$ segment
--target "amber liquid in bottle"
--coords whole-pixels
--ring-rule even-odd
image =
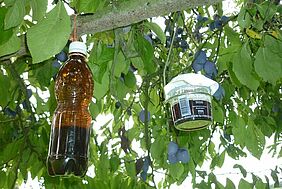
[[[55,91],[58,104],[57,108],[55,111],[52,122],[48,156],[47,161],[47,167],[49,175],[54,176],[65,176],[70,174],[81,177],[85,175],[88,167],[88,150],[90,133],[91,117],[88,108],[93,92],[93,86],[92,74],[87,64],[85,55],[81,53],[71,52],[68,60],[59,72],[55,84]]]

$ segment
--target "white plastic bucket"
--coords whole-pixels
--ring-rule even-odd
[[[196,130],[204,128],[210,125],[213,119],[212,114],[212,109],[211,102],[212,98],[211,95],[215,93],[219,86],[218,83],[200,74],[189,73],[180,75],[172,79],[164,88],[166,101],[170,104],[171,112],[174,126],[179,130],[188,131]]]

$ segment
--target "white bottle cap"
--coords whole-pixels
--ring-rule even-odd
[[[71,53],[76,52],[81,53],[85,55],[87,54],[87,49],[86,45],[82,42],[78,41],[73,41],[75,42],[71,42],[69,46],[69,53]]]

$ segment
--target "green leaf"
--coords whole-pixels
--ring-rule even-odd
[[[60,0],[55,8],[49,12],[45,18],[38,22],[38,24],[30,28],[27,32],[27,43],[33,59],[33,63],[37,63],[45,60],[56,54],[62,50],[66,44],[68,39],[71,32],[71,26],[70,19],[67,13],[63,4]]]
[[[255,72],[253,71],[252,60],[248,51],[248,43],[245,43],[244,45],[238,52],[234,57],[233,62],[233,70],[236,75],[236,76],[240,82],[244,85],[245,85],[252,90],[256,90],[258,87],[260,83],[259,82],[255,76]]]
[[[231,47],[231,48],[234,52],[234,50],[241,46],[240,35],[232,28],[227,25],[227,26],[224,27],[225,34],[230,42],[230,45],[232,45],[227,48],[229,49]],[[233,48],[233,47],[237,47],[237,48]]]
[[[4,7],[0,7],[0,52],[2,49],[1,45],[7,42],[11,37],[13,33],[12,28],[7,30],[4,30],[4,22],[5,16],[7,12],[8,9]]]
[[[100,114],[101,110],[102,106],[101,108],[101,101],[99,101],[95,103],[92,101],[91,102],[89,108],[92,118],[93,119],[94,119]]]
[[[256,5],[258,10],[260,14],[264,20],[268,20],[271,19],[276,12],[278,6],[277,6],[272,2],[267,2],[267,1],[261,4],[257,4],[256,2],[255,6]]]
[[[25,0],[16,0],[13,5],[14,6],[10,7],[5,17],[5,30],[19,25],[23,20],[23,18],[25,15]]]
[[[240,144],[241,146],[245,146],[245,141],[247,140],[246,135],[246,124],[243,118],[238,116],[239,117],[235,117],[232,121],[233,125],[232,132],[234,136],[235,142],[236,144]]]
[[[252,22],[251,23],[251,18],[249,14],[246,10],[247,9],[243,8],[242,9],[239,14],[237,19],[239,26],[243,28],[247,28],[250,27]]]
[[[134,67],[139,70],[140,68],[140,70],[144,69],[144,64],[141,58],[139,57],[133,57],[135,58],[131,58],[131,61]]]
[[[248,176],[247,175],[247,171],[241,166],[242,165],[236,164],[232,167],[235,168],[239,168],[244,177]]]
[[[258,189],[266,189],[267,188],[267,184],[262,182],[261,180],[258,180],[255,185],[255,188]]]
[[[0,46],[0,56],[2,56],[14,53],[20,49],[20,47],[21,43],[19,38],[15,35],[12,35],[9,39],[8,41],[1,45]]]
[[[102,80],[102,84],[101,84],[97,82],[94,83],[94,97],[98,100],[99,100],[106,95],[109,89],[109,79],[108,72],[107,72],[103,75]]]
[[[265,137],[263,134],[257,127],[251,119],[249,119],[247,128],[246,132],[247,140],[245,144],[247,148],[256,158],[260,159],[261,156],[265,145]]]
[[[229,189],[236,189],[236,188],[233,182],[228,178],[226,180],[226,187],[224,188]]]
[[[260,47],[255,56],[255,60],[254,64],[255,70],[260,77],[265,81],[275,84],[278,80],[282,78],[282,63],[281,65],[282,59],[281,53],[282,47],[282,42],[270,36],[265,36],[264,46]]]
[[[7,178],[6,180],[6,171],[5,173],[2,169],[0,172],[0,179],[1,177],[0,182],[0,188],[4,188]]]
[[[159,25],[155,23],[151,22],[146,22],[145,25],[146,26],[150,29],[156,34],[163,44],[165,44],[166,40],[166,37],[163,31]]]
[[[223,164],[225,159],[225,151],[224,151],[219,155],[217,155],[213,158],[210,166],[212,170],[215,166],[216,166],[220,167],[218,168],[222,167]]]
[[[17,0],[3,0],[6,6],[8,7],[12,6],[15,2]]]
[[[20,148],[21,148],[23,144],[24,146],[24,139],[23,138],[19,139],[17,141],[13,141],[5,146],[0,152],[0,164],[1,164],[17,157],[18,157]]]
[[[30,172],[33,180],[36,176],[40,176],[38,177],[42,176],[39,174],[43,174],[40,172],[42,172],[41,170],[45,167],[43,163],[36,158],[34,162],[32,162],[32,167],[31,165]]]
[[[150,74],[155,72],[156,66],[153,61],[153,59],[154,53],[153,55],[154,50],[152,46],[143,36],[139,35],[137,35],[137,47],[136,47],[139,54],[140,55],[144,65],[145,70]]]
[[[117,59],[115,64],[116,64],[114,68],[115,68],[114,71],[114,75],[119,78],[120,77],[122,72],[125,72],[126,65],[126,61],[124,56],[122,52],[119,52],[117,56]]]
[[[184,167],[181,163],[177,163],[175,164],[170,164],[168,169],[169,169],[170,174],[174,179],[178,180],[180,178],[184,171]]]
[[[245,180],[243,179],[241,179],[239,183],[238,189],[252,189],[253,188],[251,184]]]
[[[5,107],[8,103],[10,99],[10,93],[8,89],[10,88],[10,82],[9,78],[5,75],[4,76],[1,72],[0,77],[0,89],[1,93],[0,98],[0,106]]]
[[[224,122],[224,113],[221,107],[216,101],[212,101],[213,103],[212,109],[213,115],[214,122],[215,121],[223,124]]]
[[[225,151],[223,151],[220,155],[218,161],[217,166],[221,168],[224,162],[225,158]]]
[[[38,82],[40,85],[43,90],[46,87],[50,86],[50,83],[51,79],[55,73],[53,72],[55,68],[52,66],[52,62],[53,61],[49,60],[37,65],[39,66],[31,72],[33,73],[32,77],[35,77]],[[31,74],[30,75],[31,77]]]
[[[120,160],[118,156],[112,156],[110,160],[110,165],[112,173],[113,172],[117,171],[120,165]]]
[[[158,138],[153,142],[151,146],[151,151],[150,149],[153,158],[155,159],[159,159],[163,158],[163,156],[165,153],[165,146],[163,144],[164,142],[162,138],[160,137]]]
[[[125,164],[126,170],[129,176],[132,176],[130,177],[135,178],[136,175],[135,162],[133,161],[129,162],[126,162]]]
[[[15,172],[16,171],[10,170],[8,173],[7,181],[7,185],[8,187],[6,188],[13,188],[15,179],[17,178]]]
[[[30,3],[32,10],[32,19],[35,21],[40,21],[44,16],[46,12],[48,1],[46,0],[31,0]]]
[[[78,12],[89,13],[95,13],[97,10],[98,9],[102,8],[104,6],[105,2],[104,0],[98,0],[100,1],[94,0],[74,0],[72,3],[73,6],[76,7],[76,8]]]
[[[136,85],[136,78],[133,72],[129,71],[128,72],[125,76],[124,81],[126,86],[130,88],[134,88]]]
[[[156,89],[154,88],[150,90],[150,95],[149,93],[150,101],[149,99],[148,110],[152,113],[150,114],[155,114],[155,112],[157,112],[159,107],[160,101],[159,103],[160,99],[159,95]],[[141,98],[142,102],[145,102],[146,96],[143,96],[142,94]]]
[[[279,185],[279,178],[277,174],[278,173],[280,173],[276,170],[277,168],[277,166],[275,170],[271,170],[271,176],[273,180],[275,183],[274,182],[274,187],[278,187]]]
[[[93,64],[96,64],[100,66],[105,63],[113,60],[114,54],[114,48],[110,48],[105,45],[103,45],[100,43],[98,43],[98,45],[93,47],[93,48],[90,54],[89,61],[90,62]]]

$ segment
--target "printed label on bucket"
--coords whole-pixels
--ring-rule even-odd
[[[178,98],[180,109],[181,114],[182,116],[191,115],[191,113],[190,104],[188,99],[185,95],[184,97],[180,97]]]
[[[212,120],[211,105],[210,101],[209,96],[205,95],[201,95],[197,94],[199,95],[193,95],[192,99],[190,95],[185,95],[181,96],[174,100],[171,107],[174,125],[177,125],[187,121],[200,120]]]

